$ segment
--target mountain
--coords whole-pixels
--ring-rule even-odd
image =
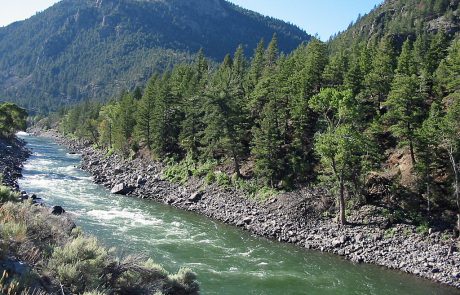
[[[404,40],[408,37],[415,38],[416,35],[422,34],[430,34],[442,31],[451,37],[460,31],[460,0],[386,0],[366,15],[358,18],[356,22],[350,25],[348,29],[338,34],[331,39],[329,44],[334,52],[339,48],[348,48],[360,42],[379,42],[383,36],[392,36],[401,45]]]
[[[106,99],[119,93],[124,89],[131,89],[138,85],[143,85],[153,72],[163,70],[179,62],[190,60],[199,49],[203,48],[206,55],[219,62],[227,53],[234,52],[238,44],[243,44],[246,54],[251,54],[261,37],[268,41],[276,32],[282,52],[289,53],[301,43],[310,39],[309,35],[296,26],[243,9],[224,0],[196,0],[192,1],[176,0],[64,0],[25,21],[17,22],[0,29],[0,100],[11,100],[29,108],[44,112],[88,98]]]

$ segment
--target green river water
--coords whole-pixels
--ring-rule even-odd
[[[145,253],[164,266],[168,271],[175,272],[182,266],[191,267],[197,274],[203,294],[406,294],[460,294],[457,290],[445,287],[396,271],[392,271],[373,265],[355,265],[339,257],[314,251],[310,251],[256,237],[236,228],[211,220],[199,215],[175,209],[165,205],[133,198],[112,195],[104,187],[94,184],[89,174],[77,168],[81,156],[68,154],[67,150],[48,139],[29,136],[23,136],[34,153],[25,165],[20,183],[21,189],[39,195],[48,205],[61,205],[73,216],[77,224],[87,233],[95,236],[108,247],[116,247],[121,255],[137,252]]]

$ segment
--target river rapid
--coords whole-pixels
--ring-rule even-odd
[[[78,168],[81,156],[69,154],[65,148],[54,143],[51,139],[22,135],[33,154],[25,164],[23,171],[23,177],[19,182],[21,190],[25,190],[30,194],[34,193],[43,198],[46,204],[62,206],[85,232],[96,237],[107,246],[116,248],[119,255],[127,255],[137,253],[145,254],[164,266],[168,271],[175,272],[182,266],[189,267],[197,273],[202,294],[422,294],[460,294],[458,290],[442,286],[401,272],[388,270],[374,265],[356,265],[337,256],[303,249],[294,246],[271,241],[253,236],[239,229],[213,221],[197,214],[183,211],[159,203],[110,194],[104,187],[93,183],[90,175]]]

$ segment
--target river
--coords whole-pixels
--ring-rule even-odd
[[[457,290],[445,287],[399,272],[372,265],[356,265],[333,255],[311,251],[253,236],[241,230],[206,218],[197,214],[178,210],[169,206],[149,201],[114,195],[102,186],[93,183],[90,175],[78,168],[80,155],[70,155],[65,148],[48,139],[30,136],[22,136],[34,152],[25,165],[20,183],[21,189],[41,196],[48,205],[60,205],[73,216],[77,224],[87,233],[95,236],[108,247],[116,247],[119,255],[126,255],[134,253],[144,253],[165,267],[168,271],[175,272],[182,266],[191,267],[197,274],[203,294],[397,294],[460,294]]]

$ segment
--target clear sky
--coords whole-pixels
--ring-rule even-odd
[[[240,6],[263,14],[281,19],[297,25],[309,33],[313,35],[317,33],[323,40],[327,40],[330,35],[347,28],[351,21],[356,20],[358,14],[364,14],[370,11],[376,4],[380,4],[383,0],[229,0]],[[4,26],[16,21],[25,19],[47,8],[59,0],[0,0],[0,26]],[[185,1],[194,1],[192,0],[182,0]]]

